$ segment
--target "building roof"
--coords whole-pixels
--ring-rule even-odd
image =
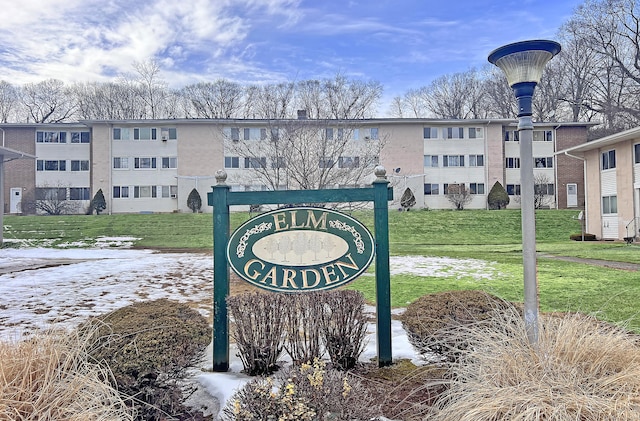
[[[5,147],[0,147],[0,156],[2,156],[2,160],[5,162],[17,159],[21,159],[25,158],[30,159],[34,159],[37,157],[32,155]]]
[[[598,139],[586,142],[586,143],[556,152],[556,156],[558,154],[574,155],[582,157],[586,152],[597,149],[614,145],[620,142],[637,139],[640,139],[640,126],[635,128],[634,128]]]

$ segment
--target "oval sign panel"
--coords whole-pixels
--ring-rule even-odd
[[[339,212],[322,208],[296,207],[276,210],[262,214],[248,221],[233,232],[227,246],[227,257],[232,270],[246,281],[260,288],[273,291],[290,293],[332,289],[349,283],[365,271],[373,260],[375,244],[371,234],[364,225],[349,216]]]

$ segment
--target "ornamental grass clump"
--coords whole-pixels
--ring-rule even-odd
[[[116,388],[112,375],[107,367],[97,364],[88,355],[86,338],[76,333],[58,332],[47,332],[18,343],[0,342],[0,420],[66,420],[88,421],[97,420],[134,420],[133,411],[129,408]]]
[[[380,415],[380,407],[370,396],[361,382],[349,374],[326,366],[325,362],[316,358],[313,362],[309,362],[283,369],[271,377],[261,377],[253,380],[236,393],[228,402],[223,411],[222,419],[226,421],[273,420],[320,421],[326,420],[347,421],[371,420]]]
[[[490,324],[477,328],[472,326],[458,329],[459,338],[470,345],[461,352],[459,360],[451,365],[448,388],[441,396],[430,415],[430,420],[481,421],[485,420],[554,421],[585,420],[613,421],[618,420],[640,420],[640,349],[637,337],[616,326],[599,322],[595,318],[579,314],[542,316],[538,343],[534,346],[528,342],[523,318],[515,311],[495,312]]]

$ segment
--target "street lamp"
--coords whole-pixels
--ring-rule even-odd
[[[561,46],[557,42],[544,40],[531,40],[506,45],[499,48],[490,53],[487,60],[503,70],[506,75],[508,83],[512,88],[518,103],[518,128],[520,145],[521,211],[522,238],[524,277],[524,317],[527,336],[531,344],[537,344],[539,331],[538,320],[538,292],[536,268],[536,244],[534,189],[532,140],[533,140],[532,101],[534,90],[542,75],[546,63],[561,51]]]

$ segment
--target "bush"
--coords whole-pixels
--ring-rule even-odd
[[[99,189],[96,193],[93,198],[90,202],[89,208],[86,214],[93,214],[93,210],[98,215],[107,208],[105,197],[101,189]]]
[[[471,345],[462,352],[459,363],[451,365],[448,386],[427,420],[444,420],[477,421],[506,419],[526,421],[543,420],[565,421],[574,420],[596,420],[607,421],[640,419],[640,348],[636,337],[612,325],[606,325],[591,317],[573,314],[562,317],[542,315],[539,339],[536,345],[529,344],[523,318],[515,311],[493,313],[489,323],[481,328],[473,326],[468,329],[459,329],[458,334]]]
[[[499,298],[482,291],[468,290],[464,291],[450,291],[422,296],[408,306],[401,318],[402,323],[411,344],[422,354],[434,353],[451,361],[455,360],[460,350],[465,348],[466,343],[458,341],[458,337],[451,332],[460,327],[479,324],[488,320],[495,310],[504,311],[513,308],[513,305]]]
[[[198,191],[194,188],[189,194],[187,198],[187,205],[190,210],[194,213],[196,213],[200,211],[202,206],[202,200],[200,195]]]
[[[111,374],[107,367],[97,364],[88,356],[87,349],[88,343],[85,337],[76,333],[48,332],[18,343],[0,342],[0,419],[29,421],[44,420],[134,420],[133,412],[126,404],[116,388]]]
[[[272,378],[258,378],[247,384],[230,399],[223,410],[223,420],[231,421],[268,420],[330,420],[343,421],[371,420],[380,415],[380,407],[370,396],[362,384],[352,376],[331,368],[327,368],[323,361],[316,359],[314,361],[285,369],[279,372]]]
[[[294,364],[299,364],[310,361],[323,356],[321,322],[321,315],[324,309],[322,301],[317,293],[302,293],[288,296],[287,304],[283,312],[286,318],[286,329],[287,333],[286,338],[285,349],[291,358]]]
[[[509,204],[510,200],[509,196],[504,188],[501,183],[496,181],[492,187],[488,195],[487,200],[488,205],[490,210],[496,210],[505,209],[508,204]]]
[[[583,241],[583,237],[585,241],[595,241],[597,240],[595,235],[594,234],[584,233],[586,234],[579,233],[581,234],[571,234],[570,236],[570,240],[577,241]]]
[[[235,328],[231,330],[231,335],[238,347],[238,355],[243,363],[244,371],[251,376],[269,374],[278,369],[277,361],[283,349],[286,331],[286,310],[287,296],[282,294],[262,293],[247,293],[236,296],[227,297],[227,304],[230,316],[235,321]]]
[[[349,370],[355,366],[364,349],[364,341],[367,331],[367,318],[364,312],[365,299],[361,292],[350,290],[335,290],[319,293],[319,300],[323,305],[324,310],[321,314],[321,327],[326,349],[332,362],[338,369]]]
[[[207,320],[196,311],[181,303],[161,299],[154,301],[136,303],[104,315],[90,319],[81,329],[89,331],[96,344],[90,355],[97,361],[104,361],[111,369],[121,392],[136,397],[131,403],[137,411],[137,420],[155,420],[164,419],[167,414],[189,420],[187,409],[182,405],[183,393],[179,381],[184,378],[186,369],[197,362],[202,352],[211,340],[211,331]]]
[[[336,290],[310,293],[285,295],[281,294],[249,293],[228,297],[227,303],[230,314],[235,323],[231,335],[238,346],[238,353],[246,373],[253,376],[270,374],[279,368],[277,361],[285,347],[294,363],[298,364],[322,356],[322,346],[327,351],[334,366],[342,370],[348,370],[354,367],[364,349],[367,326],[367,318],[364,312],[364,297],[360,292],[347,290]]]

